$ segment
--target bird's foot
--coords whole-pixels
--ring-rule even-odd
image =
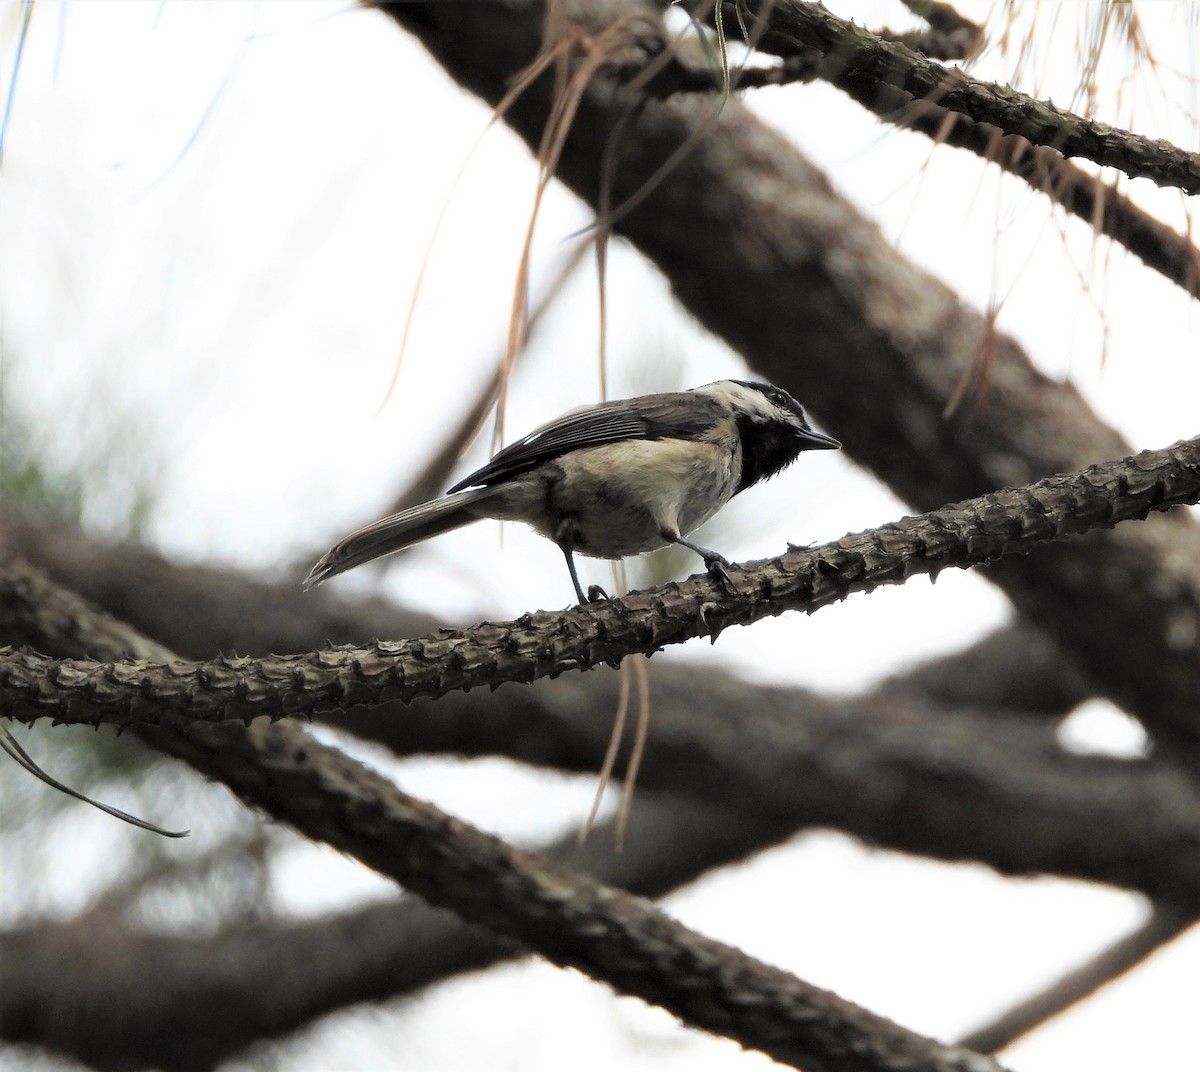
[[[586,603],[594,603],[608,600],[610,598],[606,592],[602,587],[593,584],[587,589]]]
[[[729,571],[732,567],[731,563],[722,556],[714,552],[704,557],[705,565],[710,576],[720,581],[727,591],[731,593],[734,591],[733,581]]]

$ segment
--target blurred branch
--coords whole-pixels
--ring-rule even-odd
[[[481,969],[523,951],[412,898],[311,920],[260,922],[197,938],[162,935],[137,929],[115,914],[86,916],[70,921],[45,920],[0,935],[0,953],[7,969],[0,978],[0,1035],[10,1042],[34,1042],[101,1068],[153,1066],[179,1072],[214,1067],[254,1042],[288,1033],[327,1013],[356,1003],[401,997],[461,973]],[[645,896],[658,896],[721,863],[741,858],[749,844],[769,845],[765,831],[734,810],[642,792],[625,852],[613,853],[610,828],[601,828],[581,850],[574,833],[545,849],[546,855]],[[1075,974],[1025,1004],[960,1043],[981,1052],[993,1052],[1131,967],[1186,928],[1193,916],[1158,908],[1151,921]],[[163,1003],[139,996],[146,987],[189,995],[188,1002]],[[240,1010],[237,1018],[220,1014],[232,1003]]]
[[[395,999],[453,976],[524,954],[526,950],[411,897],[311,920],[254,921],[201,937],[165,935],[133,926],[110,907],[103,915],[94,911],[72,921],[44,920],[0,934],[0,1036],[10,1042],[32,1042],[102,1069],[152,1067],[181,1072],[214,1068],[251,1044],[299,1029],[318,1017],[361,1002]],[[771,844],[772,832],[728,809],[642,792],[623,853],[614,852],[612,828],[599,828],[581,849],[574,833],[547,847],[544,855],[646,896],[658,896],[721,864],[742,858],[750,844]],[[158,1001],[162,992],[187,995],[186,1001]]]
[[[1115,885],[1200,908],[1200,789],[1188,768],[1164,758],[1130,760],[1066,753],[1058,744],[1052,725],[1020,715],[946,708],[900,699],[880,691],[854,701],[825,702],[796,690],[770,690],[732,681],[702,699],[692,694],[655,696],[651,742],[638,775],[638,787],[731,808],[770,827],[826,827],[843,831],[868,844],[939,860],[980,862],[1005,875],[1048,874]],[[440,702],[419,720],[400,710],[371,712],[373,722],[390,714],[393,730],[386,742],[399,755],[429,750],[470,756],[497,755],[562,770],[592,771],[603,748],[606,720],[578,721],[566,705],[574,693],[566,693],[559,718],[524,724],[501,704],[464,718],[440,717]],[[343,725],[355,731],[358,719],[349,715]]]
[[[283,583],[270,583],[239,570],[173,562],[143,546],[96,541],[69,527],[31,520],[0,506],[0,557],[23,557],[51,575],[57,585],[78,593],[119,623],[129,623],[136,631],[185,656],[205,659],[217,651],[250,654],[312,650],[328,642],[343,643],[367,636],[418,635],[435,631],[443,622],[431,615],[396,606],[381,597],[357,595],[351,602],[330,591],[302,592],[299,571]],[[10,634],[3,643],[41,648],[26,623],[19,634]],[[88,636],[80,636],[79,657],[100,657]],[[57,628],[72,628],[63,621]]]
[[[510,681],[528,682],[655,651],[700,636],[716,638],[724,628],[799,609],[809,612],[857,593],[907,581],[910,577],[993,562],[1006,554],[1025,553],[1041,542],[1076,535],[1200,499],[1200,437],[1172,447],[984,496],[826,544],[737,568],[726,582],[703,576],[647,592],[554,613],[541,611],[507,623],[484,623],[467,630],[444,630],[423,639],[331,648],[309,654],[258,659],[223,657],[204,663],[147,664],[54,660],[33,652],[0,650],[0,715],[28,722],[46,718],[74,724],[153,725],[307,716],[333,708],[405,700]],[[0,575],[10,608],[24,598],[22,574],[9,570]]]
[[[942,1046],[680,925],[647,902],[525,852],[520,852],[396,788],[381,776],[292,725],[258,722],[245,730],[238,726],[141,727],[140,736],[226,784],[243,800],[405,885],[433,904],[451,908],[466,921],[486,926],[501,937],[522,943],[558,965],[577,968],[618,990],[660,1005],[692,1025],[730,1037],[783,1063],[807,1064],[839,1072],[902,1072],[917,1064],[936,1072],[988,1072],[1001,1066],[959,1048]],[[48,629],[63,616],[88,623],[91,645],[102,655],[117,655],[133,640],[132,654],[159,659],[171,655],[148,638],[132,637],[76,597],[25,571],[23,581],[6,592],[36,615],[35,629]],[[9,578],[22,574],[9,563]],[[66,640],[77,643],[78,626]]]
[[[643,784],[676,784],[707,799],[670,803],[657,793],[640,796],[627,855],[605,861],[604,838],[593,838],[588,851],[610,879],[627,884],[684,881],[705,868],[771,843],[803,824],[836,825],[882,844],[943,857],[981,858],[1023,873],[1044,867],[1069,873],[1083,860],[1082,875],[1200,899],[1200,876],[1187,872],[1197,859],[1199,809],[1187,778],[1164,767],[1061,755],[1048,728],[1037,721],[956,716],[910,699],[896,710],[895,696],[964,695],[963,677],[1012,699],[1013,665],[1026,665],[1035,681],[1044,658],[1015,631],[969,653],[918,669],[912,682],[893,680],[851,707],[804,700],[802,692],[760,689],[710,676],[706,706],[667,691],[657,693],[655,743],[644,769]],[[67,1009],[72,1031],[38,1039],[97,1062],[106,1045],[151,1054],[234,1049],[244,1044],[240,1029],[195,1033],[192,1011],[204,1021],[206,987],[227,994],[233,978],[253,982],[279,960],[263,957],[258,972],[240,970],[215,944],[199,968],[184,943],[155,939],[138,953],[139,971],[164,956],[175,966],[153,975],[185,981],[193,1002],[157,1023],[150,1003],[140,1006],[135,1024],[106,1011],[101,1025],[80,1009],[108,1008],[92,987],[124,986],[118,973],[81,976],[78,964],[71,967],[73,988],[57,988],[48,1008]],[[408,951],[399,965],[388,962],[389,934],[371,914],[369,950],[352,945],[361,928],[352,920],[330,926],[350,944],[326,972],[306,972],[304,986],[279,989],[262,979],[243,1009],[244,1031],[276,1034],[343,1002],[380,998],[510,953],[504,946],[453,926]],[[133,654],[161,659],[163,650],[89,612],[76,598],[29,575],[25,582],[40,610],[24,634],[45,649],[71,655],[87,650],[112,658],[132,643]],[[418,735],[417,748],[452,748],[457,738],[491,750],[490,737],[509,739],[493,749],[545,762],[537,747],[558,746],[552,761],[564,766],[561,731],[501,706],[499,719],[483,712],[465,725],[442,703],[432,713],[433,737]],[[0,1009],[14,1039],[27,1037],[29,998],[72,954],[74,947],[43,943],[34,935],[40,967],[32,978],[11,968],[26,962],[5,954],[13,996]],[[609,703],[603,677],[564,697],[548,696],[545,705],[577,716],[591,692]],[[733,808],[718,805],[711,790],[736,780],[740,787]],[[303,951],[322,936],[301,927],[286,947]],[[1030,696],[1061,710],[1076,698],[1038,692]],[[584,714],[593,738],[578,766],[599,752],[603,737]],[[423,721],[416,710],[409,719],[390,718],[391,729],[401,731]],[[410,905],[423,934],[430,914]],[[258,939],[246,934],[240,944],[249,954],[259,947]],[[402,908],[396,914],[397,943],[406,935]],[[660,836],[649,845],[641,838],[647,822]],[[150,604],[161,609],[173,602],[161,590]],[[112,580],[119,572],[98,562],[97,574]],[[735,711],[749,704],[757,717],[740,720]],[[92,941],[95,933],[83,930],[74,941]],[[160,579],[168,574],[161,563],[150,571]],[[268,947],[282,932],[267,929]],[[194,571],[178,570],[186,585]]]
[[[946,60],[963,58],[975,52],[983,40],[983,27],[961,15],[950,4],[932,0],[903,0],[905,6],[927,23],[927,30],[896,34],[883,30],[879,35],[882,39],[896,42],[933,59]]]
[[[1035,1028],[1093,994],[1097,990],[1135,967],[1197,922],[1197,911],[1156,904],[1149,919],[1133,933],[1118,941],[1085,964],[1059,979],[1042,991],[1017,1005],[990,1023],[972,1031],[961,1040],[960,1045],[986,1053],[998,1052]]]

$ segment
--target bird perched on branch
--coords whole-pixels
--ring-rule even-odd
[[[648,395],[583,407],[543,426],[497,453],[490,462],[453,486],[446,495],[386,517],[346,536],[315,564],[303,585],[306,589],[340,573],[445,532],[484,518],[525,522],[563,551],[579,603],[605,597],[594,585],[585,596],[576,571],[573,553],[612,560],[677,544],[696,552],[710,571],[723,575],[729,563],[718,553],[688,541],[687,535],[713,516],[732,496],[787,467],[805,450],[839,448],[838,441],[811,428],[801,406],[784,390],[754,381],[724,380],[685,391]]]

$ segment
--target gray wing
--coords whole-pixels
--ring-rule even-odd
[[[477,486],[491,486],[525,473],[548,461],[575,450],[632,440],[695,439],[710,427],[723,413],[719,403],[687,391],[598,404],[577,410],[543,426],[497,453],[491,461],[450,488],[450,493]]]

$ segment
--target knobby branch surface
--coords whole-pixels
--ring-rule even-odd
[[[70,528],[51,527],[0,508],[0,562],[8,555],[23,559],[58,584],[147,636],[154,636],[182,658],[202,659],[216,650],[250,655],[303,650],[375,636],[420,636],[443,625],[428,614],[369,595],[348,599],[329,588],[305,592],[294,577],[271,582],[246,571],[172,562],[145,546],[107,543]],[[1050,722],[1092,696],[1087,680],[1036,625],[1021,623],[1001,627],[963,651],[939,656],[884,681],[876,692],[882,698],[907,698],[925,706],[1025,712]],[[525,725],[543,739],[563,736],[562,717],[579,726],[603,725],[618,703],[618,674],[587,678],[569,674],[539,689],[506,690],[502,705],[479,693],[450,693],[415,717],[378,719],[361,710],[345,728],[398,752],[455,750],[456,746],[446,724],[472,722],[469,735],[484,735],[502,710],[512,722],[498,736]],[[666,702],[677,703],[681,723],[693,722],[696,705],[717,694],[732,721],[743,721],[762,709],[764,691],[740,681],[731,689],[729,673],[721,667],[679,666],[663,661],[649,666],[656,711]],[[40,638],[63,635],[31,631],[29,620],[37,600],[20,620],[5,613],[13,607],[15,576],[0,603],[0,633],[3,643],[61,657],[119,659],[135,655],[128,647],[106,656],[76,623],[69,626],[79,634],[74,645],[44,644]],[[804,707],[814,698],[806,689],[771,689],[781,706]],[[590,758],[602,751],[608,731],[601,731],[585,749]],[[528,754],[529,762],[558,763],[552,754]],[[414,723],[426,723],[429,729],[413,731]],[[835,710],[841,703],[825,699]]]
[[[654,740],[642,767],[639,787],[728,808],[745,824],[746,852],[804,826],[834,827],[875,845],[940,859],[979,861],[1007,875],[1054,874],[1141,890],[1151,897],[1200,906],[1200,797],[1188,774],[1163,755],[1146,762],[1067,754],[1057,744],[1054,721],[1088,696],[1083,684],[1042,636],[1025,626],[1003,630],[979,645],[886,681],[869,695],[832,701],[801,690],[749,685],[719,671],[664,663],[653,667]],[[397,754],[504,755],[524,763],[592,774],[607,744],[609,720],[617,702],[614,674],[571,675],[493,696],[479,690],[410,705],[394,703],[322,716],[336,725]],[[319,643],[331,616],[296,586],[257,585],[249,577],[225,587],[234,605],[210,604],[208,634],[187,621],[187,635],[178,632],[179,607],[197,605],[193,586],[220,588],[210,572],[182,566],[171,572],[156,556],[123,548],[98,549],[78,537],[60,540],[67,580],[140,613],[142,627],[155,634],[173,628],[188,650],[215,648],[230,638],[222,613],[243,621],[240,646],[256,650],[276,646],[258,632],[274,610],[285,636],[306,637],[297,624],[311,614],[310,631]],[[163,648],[112,644],[113,627],[74,597],[12,560],[0,568],[0,638],[58,657],[164,659]],[[346,628],[366,636],[398,617],[368,604]],[[137,607],[124,598],[133,589],[143,590]],[[28,546],[44,550],[57,541],[43,538]],[[676,849],[661,849],[664,867]]]
[[[821,52],[777,34],[759,47],[773,49],[781,58],[780,66],[741,68],[731,73],[732,87],[738,91],[825,79],[884,121],[925,135],[936,143],[968,150],[1005,170],[1140,259],[1148,267],[1170,280],[1194,298],[1200,298],[1200,251],[1191,240],[1141,208],[1112,185],[1074,165],[1056,151],[923,98],[918,98],[892,85],[829,68]],[[666,64],[642,89],[653,96],[714,91],[713,72],[678,61]],[[645,68],[631,68],[612,72],[622,83],[633,78]]]
[[[247,729],[237,726],[140,727],[138,732],[156,746],[228,785],[243,801],[352,856],[428,900],[564,966],[575,967],[619,991],[659,1004],[694,1026],[725,1035],[785,1063],[839,1072],[904,1072],[918,1066],[938,1072],[999,1072],[1000,1066],[989,1059],[917,1035],[729,947],[695,933],[655,909],[649,902],[506,844],[405,793],[376,773],[293,725],[258,723]],[[57,594],[47,579],[26,573],[15,603],[32,608],[39,603],[49,609],[28,629],[87,628],[91,638],[110,649],[161,654],[162,647],[98,613],[83,611],[69,593]]]
[[[187,943],[131,936],[124,952],[144,966],[164,962],[152,975],[173,981],[193,995],[183,1023],[176,1012],[160,1024],[147,1011],[147,1001],[125,1018],[116,1014],[136,992],[136,981],[116,973],[87,971],[66,991],[56,981],[78,969],[77,927],[60,934],[36,932],[4,939],[3,1035],[13,1041],[35,1041],[97,1064],[130,1054],[172,1069],[172,1061],[215,1063],[255,1038],[291,1029],[315,1014],[358,1000],[381,999],[452,973],[477,967],[510,953],[504,943],[486,940],[478,930],[444,925],[428,913],[409,919],[416,907],[410,903],[332,924],[341,959],[327,974],[307,972],[305,993],[271,984],[295,970],[266,951],[282,942],[292,951],[321,946],[323,932],[300,931],[284,938],[285,931],[237,937],[215,948],[206,940],[192,976],[187,973],[194,958]],[[921,778],[921,747],[928,742],[930,771],[954,799],[954,814],[962,816],[962,783],[947,779],[954,741],[967,736],[975,745],[950,765],[985,760],[964,773],[967,787],[985,787],[996,773],[1022,772],[1018,782],[1027,789],[1054,754],[1052,735],[1039,745],[1041,722],[1025,726],[1026,748],[998,727],[994,746],[985,744],[996,717],[979,718],[974,726],[952,719],[943,738],[927,723],[898,724],[873,747],[853,732],[868,718],[869,697],[862,712],[818,719],[835,732],[832,738],[805,719],[803,735],[813,756],[806,761],[799,740],[788,747],[769,729],[780,721],[763,695],[757,694],[758,717],[739,726],[737,752],[745,751],[749,767],[771,766],[766,779],[752,785],[737,809],[714,809],[698,802],[672,804],[664,811],[653,798],[640,800],[626,853],[619,858],[602,855],[598,863],[605,878],[650,894],[725,856],[730,858],[771,842],[804,823],[841,826],[879,843],[921,852],[909,835],[922,826],[912,788]],[[233,641],[240,647],[274,647],[273,638],[302,636],[305,627],[319,637],[340,629],[364,635],[396,615],[376,604],[348,607],[341,621],[318,601],[291,589],[256,584],[248,578],[222,585],[224,575],[189,567],[173,567],[139,549],[97,547],[71,534],[28,529],[10,519],[0,532],[8,552],[37,552],[82,587],[139,615],[152,631],[175,629],[178,640],[201,650]],[[1125,838],[1119,813],[1097,814],[1084,797],[1078,800],[1064,782],[1078,779],[1067,769],[1046,769],[1043,797],[1048,807],[1092,813],[1091,827],[1102,827],[1108,836],[1089,840],[1088,822],[1046,825],[1025,813],[1026,804],[1003,797],[1005,777],[995,782],[1001,796],[966,810],[980,818],[1003,813],[1002,827],[1042,831],[1037,838],[1021,837],[1020,844],[1044,844],[1051,828],[1054,838],[1097,865],[1079,876],[1130,884],[1151,892],[1172,888],[1182,897],[1200,902],[1200,876],[1184,874],[1200,837],[1194,820],[1188,825],[1187,785],[1148,784],[1144,803],[1136,769],[1095,770],[1100,799],[1117,797],[1152,828],[1130,831],[1133,860],[1150,857],[1159,862],[1158,876],[1143,885],[1133,870],[1117,875],[1101,863]],[[1005,707],[1051,702],[1043,716],[1064,712],[1084,695],[1054,663],[1027,629],[1005,631],[971,652],[922,666],[906,677],[885,682],[879,691],[892,699],[897,692],[913,697],[913,710],[927,711],[930,703],[980,703],[974,685]],[[78,598],[9,560],[0,570],[0,634],[62,656],[88,653],[113,660],[127,654],[162,660],[171,654],[106,615],[96,614]],[[656,687],[656,744],[642,778],[653,778],[660,753],[672,751],[673,726],[696,728],[697,741],[677,743],[708,784],[743,778],[741,772],[705,773],[705,756],[729,754],[719,735],[708,748],[700,743],[706,727],[696,727],[696,710],[674,717],[670,704],[673,688],[665,684],[666,694]],[[252,737],[231,725],[199,765],[215,777],[243,778],[258,765]],[[483,726],[518,741],[529,730],[530,704],[524,703],[509,726],[508,705],[487,704],[487,718],[473,720],[468,735]],[[241,1004],[240,1024],[219,1032],[212,1030],[212,1004],[224,1005],[241,980],[254,988]],[[560,687],[580,679],[563,678],[550,693],[520,690],[513,698],[547,696],[549,703],[576,710],[604,679],[562,697]],[[761,785],[818,787],[817,800],[759,800]],[[976,829],[964,832],[978,858],[1003,867],[1003,858],[987,848],[996,839]],[[865,825],[822,808],[820,797],[856,802],[854,810],[868,817]],[[1042,859],[1035,855],[1015,862],[1018,871],[1057,869],[1065,858]],[[182,622],[170,607],[198,605],[208,593],[203,622]],[[646,818],[656,828],[662,819],[668,824],[643,856],[639,829]],[[846,765],[863,771],[863,784],[845,787],[829,776]],[[415,929],[437,952],[410,964]],[[769,806],[777,829],[747,813],[746,800]],[[46,1019],[26,1014],[31,1009],[54,1010],[54,1024],[71,1026],[46,1032]],[[902,801],[866,789],[908,785]],[[1061,756],[1080,773],[1104,761]],[[453,738],[425,740],[424,747],[456,749]],[[400,732],[413,721],[392,715],[386,728]],[[728,713],[740,692],[714,698]],[[401,752],[412,747],[391,737],[373,735]],[[931,825],[945,832],[947,819],[933,811]],[[810,763],[823,757],[842,757],[828,768]],[[1046,692],[1050,682],[1066,682],[1066,693]],[[1174,826],[1156,821],[1171,813],[1184,821]],[[537,735],[562,736],[550,724]],[[364,935],[365,949],[356,949],[354,934]],[[159,741],[170,740],[170,731],[160,731]],[[883,825],[868,818],[877,810]],[[639,862],[653,861],[644,874]],[[97,1019],[93,1010],[109,1009]],[[243,952],[253,964],[240,963]]]
[[[1179,188],[1188,194],[1200,193],[1200,155],[1180,148],[1163,139],[1151,139],[1064,110],[1002,84],[986,83],[916,52],[899,41],[887,40],[826,10],[822,5],[798,0],[758,0],[750,5],[751,17],[762,17],[768,25],[758,44],[762,49],[794,51],[797,44],[818,50],[826,59],[819,76],[837,85],[856,85],[859,93],[869,86],[894,87],[917,99],[927,101],[1058,152],[1065,157],[1081,157],[1121,171],[1132,178],[1148,178],[1159,186]]]
[[[830,67],[819,50],[780,33],[756,43],[758,48],[778,54],[783,65],[766,71],[751,70],[736,83],[739,89],[824,78],[886,122],[925,134],[936,143],[969,150],[1028,183],[1031,187],[1130,252],[1193,297],[1200,298],[1200,251],[1186,234],[1180,234],[1137,205],[1111,185],[1067,161],[1054,149],[1033,144],[1026,138],[947,107],[928,97],[917,98],[892,84],[856,72]]]
[[[716,638],[724,628],[799,609],[809,612],[858,592],[955,567],[964,568],[1028,550],[1040,542],[1102,528],[1200,499],[1200,441],[1200,437],[1168,448],[979,497],[808,550],[799,550],[734,571],[729,586],[707,577],[557,613],[541,611],[507,623],[488,623],[408,641],[385,641],[265,659],[227,657],[204,663],[97,662],[50,659],[32,651],[0,651],[0,716],[31,722],[41,718],[82,724],[157,725],[306,716],[332,709],[418,698],[511,681],[526,682],[611,662],[700,636]]]

